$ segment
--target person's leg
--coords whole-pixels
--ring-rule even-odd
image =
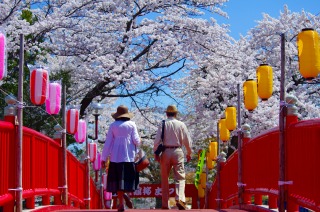
[[[123,195],[126,206],[131,209],[133,208],[133,202],[131,200],[130,196],[126,193],[123,194]]]
[[[161,180],[162,196],[162,208],[165,209],[169,209],[169,178],[168,180],[171,167],[170,160],[170,149],[167,149],[162,153],[160,161]]]
[[[124,197],[123,199],[124,192],[122,191],[118,191],[117,194],[119,204],[118,207],[118,211],[124,211]]]
[[[176,193],[175,197],[177,204],[178,207],[181,211],[181,209],[185,209],[185,179],[184,160],[184,155],[182,151],[182,149],[177,149],[175,152],[174,160],[174,164],[173,168],[175,183],[175,189]]]

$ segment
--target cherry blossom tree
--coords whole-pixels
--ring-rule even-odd
[[[37,63],[48,67],[54,77],[68,76],[68,104],[78,104],[82,115],[89,112],[89,106],[92,101],[98,101],[106,105],[100,121],[100,133],[105,134],[109,123],[113,121],[109,114],[115,110],[114,104],[118,98],[130,98],[131,108],[145,143],[148,147],[152,146],[154,135],[160,121],[164,116],[164,109],[167,105],[163,103],[164,97],[169,97],[178,107],[181,113],[179,118],[186,122],[192,133],[196,149],[208,147],[203,141],[209,137],[216,136],[216,126],[227,105],[236,105],[237,101],[236,86],[249,78],[255,79],[256,68],[262,63],[267,63],[274,68],[274,94],[268,101],[259,101],[258,107],[251,113],[245,110],[242,103],[242,122],[251,125],[253,136],[278,124],[280,76],[280,33],[286,33],[286,92],[298,97],[299,118],[308,118],[319,117],[318,103],[319,95],[317,84],[308,84],[299,74],[295,38],[302,28],[311,27],[319,31],[319,17],[306,12],[292,13],[286,6],[278,18],[270,17],[267,13],[248,34],[236,41],[229,36],[228,26],[218,24],[214,18],[210,18],[210,13],[227,17],[222,8],[226,0],[66,0],[3,0],[0,4],[0,25],[6,29],[9,56],[18,58],[19,42],[19,34],[26,35],[25,50]],[[22,13],[26,11],[33,15],[30,20],[23,18]],[[14,72],[14,68],[8,71]]]
[[[256,69],[261,63],[266,63],[273,67],[274,77],[273,96],[266,101],[259,100],[258,106],[252,113],[247,111],[244,107],[242,93],[241,94],[241,102],[242,124],[246,123],[251,126],[253,136],[278,125],[279,111],[280,67],[280,35],[284,32],[286,39],[286,64],[285,62],[286,76],[285,87],[287,95],[293,95],[297,97],[298,101],[297,105],[300,119],[305,119],[319,117],[319,85],[319,81],[308,82],[300,75],[297,55],[296,36],[303,28],[311,27],[319,31],[320,29],[318,16],[303,11],[300,13],[292,12],[285,6],[279,18],[274,18],[265,13],[262,21],[258,21],[257,26],[251,29],[246,36],[241,38],[232,44],[232,48],[226,49],[219,49],[219,53],[225,55],[224,57],[218,57],[213,54],[209,56],[199,64],[199,68],[190,71],[190,74],[182,79],[176,80],[185,85],[180,89],[176,89],[175,94],[185,99],[186,108],[192,117],[187,119],[189,125],[191,125],[194,131],[193,135],[200,140],[216,135],[216,125],[218,121],[224,114],[225,108],[229,105],[237,105],[236,85],[239,83],[242,91],[243,82],[247,79],[256,79]]]

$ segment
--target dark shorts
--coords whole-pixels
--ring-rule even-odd
[[[121,163],[110,162],[109,167],[107,181],[107,191],[110,192],[124,191],[125,192],[132,192],[136,190],[139,183],[139,173],[135,171],[135,166],[134,162],[119,162]]]

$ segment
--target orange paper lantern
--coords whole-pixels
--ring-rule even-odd
[[[302,76],[306,79],[312,79],[316,77],[317,77],[320,72],[320,55],[319,38],[318,34],[314,29],[310,28],[305,28],[298,34],[297,39],[298,52],[299,64],[299,69]]]
[[[252,111],[257,107],[258,103],[257,85],[256,81],[253,80],[253,79],[249,79],[245,81],[243,87],[244,100],[245,108],[250,111]]]
[[[257,69],[256,73],[257,77],[257,88],[258,96],[264,101],[271,97],[273,92],[273,74],[272,67],[266,64],[261,64]]]

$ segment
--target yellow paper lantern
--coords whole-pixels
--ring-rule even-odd
[[[299,69],[302,76],[306,79],[312,79],[316,77],[317,77],[320,72],[320,55],[319,38],[318,34],[314,29],[310,28],[305,28],[298,34],[297,39],[298,52],[299,64]]]
[[[218,148],[218,146],[217,142],[210,142],[209,147],[209,151],[210,159],[212,160],[216,160]]]
[[[249,79],[245,81],[243,87],[244,100],[245,108],[250,111],[252,111],[257,107],[258,103],[257,85],[256,81],[253,80],[253,79]]]
[[[210,152],[207,152],[206,159],[206,163],[207,167],[209,170],[213,169],[213,162],[211,158],[210,157]]]
[[[225,142],[229,140],[230,136],[230,132],[226,127],[226,120],[227,119],[224,118],[220,119],[220,139]]]
[[[206,173],[204,172],[202,172],[200,176],[200,180],[201,186],[204,190],[206,187]]]
[[[226,128],[231,131],[236,129],[237,122],[236,121],[236,107],[232,106],[228,106],[225,111],[226,121]]]
[[[257,88],[258,96],[264,101],[271,97],[272,96],[273,88],[273,74],[272,67],[266,64],[261,64],[257,69],[256,73],[257,77]]]
[[[204,189],[200,186],[198,186],[198,197],[200,198],[204,198],[205,196],[205,189]]]

